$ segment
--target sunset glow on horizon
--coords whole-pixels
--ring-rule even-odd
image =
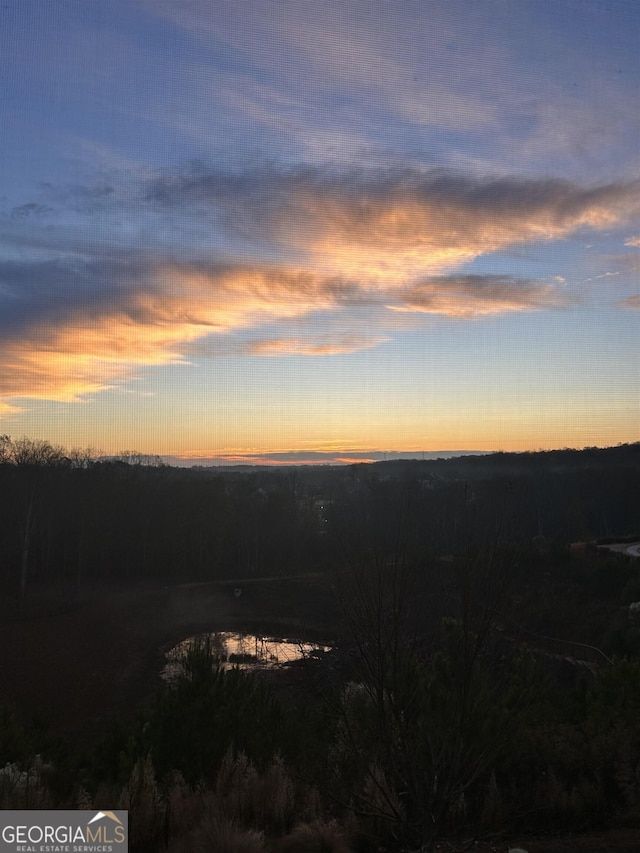
[[[347,463],[439,451],[512,451],[611,445],[640,440],[640,9],[632,0],[428,2],[345,2],[194,0],[28,3],[11,0],[0,9],[0,41],[5,70],[0,199],[0,432],[113,454],[130,448],[180,464]]]

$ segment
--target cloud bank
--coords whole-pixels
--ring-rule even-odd
[[[317,268],[368,283],[403,283],[421,274],[442,272],[458,268],[478,256],[533,242],[561,239],[582,228],[601,230],[638,216],[640,182],[610,184],[586,188],[558,179],[537,180],[508,177],[481,179],[440,170],[416,171],[406,169],[340,172],[308,168],[283,172],[260,170],[239,175],[213,173],[196,164],[184,175],[158,177],[148,189],[148,200],[169,208],[209,205],[228,234],[251,241],[262,240],[305,254]]]
[[[495,177],[480,178],[438,170],[422,171],[398,169],[340,171],[305,168],[282,170],[265,168],[227,175],[196,164],[180,172],[142,180],[125,208],[114,190],[108,196],[113,213],[151,215],[174,230],[172,250],[146,246],[137,232],[130,247],[110,248],[61,232],[42,241],[37,260],[14,247],[14,257],[0,263],[0,400],[6,414],[23,398],[74,401],[132,378],[143,368],[188,362],[191,347],[211,336],[226,336],[242,330],[249,338],[240,351],[253,356],[302,355],[320,357],[366,350],[388,340],[394,313],[428,314],[465,320],[523,311],[555,310],[572,302],[556,282],[501,275],[472,275],[459,272],[470,260],[516,247],[561,239],[582,229],[604,230],[638,218],[638,183],[614,183],[585,188],[566,181]],[[187,240],[195,221],[204,222],[227,248],[226,252]],[[48,217],[49,210],[35,202],[19,206],[16,216],[27,222]],[[264,333],[264,326],[295,321],[302,325],[300,332]],[[347,332],[324,332],[319,317],[338,316]],[[376,325],[362,335],[356,321],[365,309]],[[36,245],[44,232],[35,230],[32,239]],[[6,245],[16,230],[5,230]]]

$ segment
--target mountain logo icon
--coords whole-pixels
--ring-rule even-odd
[[[107,818],[116,823],[122,825],[121,820],[115,815],[113,811],[98,811],[94,816],[88,823],[88,825],[92,824],[100,820]]]

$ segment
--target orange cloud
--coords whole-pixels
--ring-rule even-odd
[[[113,306],[104,306],[98,318],[80,310],[55,326],[39,322],[23,331],[20,338],[6,340],[0,344],[0,395],[5,413],[12,411],[6,400],[23,397],[65,401],[78,400],[82,395],[104,390],[132,376],[139,367],[158,366],[187,361],[181,351],[187,344],[214,332],[225,332],[271,320],[296,317],[317,309],[331,307],[336,303],[333,284],[308,271],[234,268],[209,272],[168,267],[156,271],[153,285],[132,290]]]
[[[138,369],[186,362],[196,343],[210,336],[308,316],[318,312],[346,312],[346,332],[319,336],[309,328],[302,335],[262,337],[237,350],[256,355],[326,355],[352,352],[385,342],[384,329],[392,326],[384,310],[467,318],[510,312],[556,308],[567,303],[553,284],[498,276],[455,276],[450,272],[479,255],[521,243],[558,239],[581,227],[604,228],[621,221],[637,207],[637,186],[619,184],[585,189],[564,181],[519,180],[512,178],[479,180],[443,172],[389,171],[337,175],[310,169],[297,172],[220,177],[205,175],[159,181],[150,190],[148,200],[158,205],[212,204],[228,232],[249,241],[257,252],[267,244],[296,261],[276,263],[151,263],[142,256],[88,257],[85,265],[60,258],[40,264],[4,263],[4,278],[15,319],[3,317],[4,338],[0,337],[0,411],[8,415],[20,398],[72,401],[132,378]],[[363,306],[378,332],[359,334],[350,319]],[[632,297],[623,304],[636,308]],[[87,293],[87,279],[95,290]]]
[[[558,240],[582,228],[601,230],[630,220],[638,214],[638,182],[585,187],[558,179],[524,179],[506,176],[480,178],[439,170],[424,171],[407,169],[334,171],[308,168],[281,172],[264,169],[248,175],[229,176],[197,171],[179,177],[160,178],[151,186],[149,198],[163,205],[181,204],[187,211],[195,202],[212,206],[231,235],[247,240],[274,241],[285,251],[306,252],[313,268],[331,276],[337,274],[371,287],[403,285],[419,276],[440,274],[451,271],[481,255],[532,242]]]
[[[40,320],[20,329],[20,336],[0,342],[0,397],[5,415],[14,410],[10,402],[20,398],[74,401],[132,378],[139,369],[186,362],[196,343],[210,335],[257,327],[265,323],[300,318],[315,312],[376,305],[383,310],[385,304],[396,311],[439,314],[460,318],[552,307],[562,304],[553,285],[488,276],[470,276],[426,281],[399,292],[395,287],[374,290],[304,269],[267,267],[221,267],[203,268],[169,265],[140,273],[141,282],[125,291],[115,288],[110,298],[91,308],[78,308],[65,319]],[[276,336],[252,341],[238,351],[260,356],[297,355],[318,356],[349,353],[374,347],[389,339],[385,334],[345,332],[322,335]],[[386,321],[377,313],[381,333]]]
[[[560,239],[583,227],[598,229],[612,226],[625,217],[633,202],[628,192],[609,188],[588,192],[557,182],[496,182],[483,185],[456,183],[452,178],[443,192],[436,181],[425,186],[392,186],[385,192],[330,192],[304,186],[294,191],[288,205],[275,221],[275,228],[283,240],[289,239],[311,252],[318,267],[329,273],[339,270],[350,277],[366,281],[403,284],[421,274],[437,274],[455,269],[481,255],[498,251],[519,244]]]
[[[305,355],[314,356],[346,354],[365,349],[370,349],[390,339],[386,337],[366,337],[345,335],[332,338],[326,336],[320,339],[276,338],[253,341],[247,347],[249,353],[256,355],[272,355],[276,356],[289,355]]]
[[[141,325],[115,314],[101,319],[90,327],[83,327],[76,322],[54,329],[32,328],[30,340],[8,341],[0,346],[0,392],[4,398],[28,398],[67,401],[77,400],[82,395],[107,389],[120,380],[129,378],[137,365],[160,365],[180,361],[182,357],[170,349],[189,332],[184,327],[168,328]]]

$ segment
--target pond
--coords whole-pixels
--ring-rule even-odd
[[[305,659],[318,658],[331,650],[331,646],[291,639],[284,639],[237,632],[212,632],[186,638],[166,653],[166,663],[162,672],[162,677],[169,682],[176,677],[180,670],[180,661],[190,648],[197,644],[208,643],[214,655],[223,668],[236,667],[247,670],[265,670],[285,667]]]

